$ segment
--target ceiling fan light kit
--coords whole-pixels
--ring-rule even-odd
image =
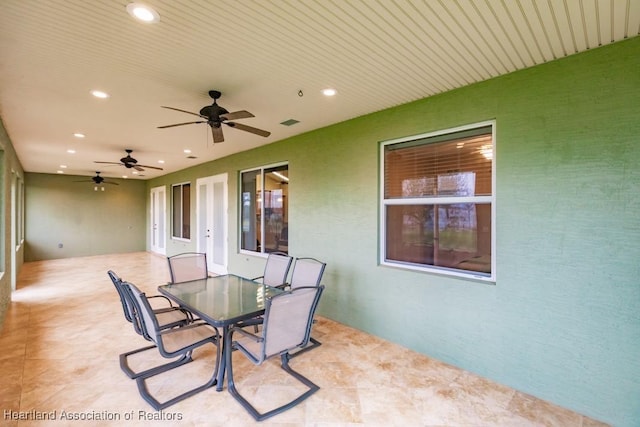
[[[217,100],[221,97],[221,92],[214,90],[209,90],[209,96],[214,100],[212,104],[204,107],[200,109],[199,113],[195,113],[188,111],[172,107],[162,106],[164,108],[173,110],[197,116],[205,120],[200,120],[169,125],[161,126],[157,126],[161,129],[192,124],[196,124],[205,123],[209,125],[212,131],[213,142],[217,143],[225,141],[222,129],[222,124],[226,125],[233,128],[265,137],[270,136],[270,132],[243,124],[231,121],[229,120],[235,120],[255,117],[253,114],[245,110],[230,112],[217,104]]]

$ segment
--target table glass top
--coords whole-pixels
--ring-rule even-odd
[[[248,318],[264,310],[265,306],[265,298],[279,294],[282,290],[264,285],[259,282],[233,275],[223,275],[200,280],[160,286],[158,289],[163,293],[171,296],[187,308],[199,313],[210,321],[223,324]]]

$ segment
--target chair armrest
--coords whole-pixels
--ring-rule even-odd
[[[150,305],[152,299],[158,298],[159,299],[155,301],[165,301],[168,303],[169,307],[174,307],[174,306],[171,300],[167,297],[163,295],[154,295],[150,296],[147,296],[147,299],[150,300]]]
[[[263,324],[264,320],[262,316],[258,316],[256,317],[238,322],[234,326],[238,328],[243,328],[249,326],[255,326]]]
[[[181,310],[181,308],[179,307],[166,307],[162,308],[152,309],[155,314],[169,312],[177,310]]]
[[[188,323],[192,323],[196,321],[201,320],[200,318],[194,316],[192,312],[182,307],[174,306],[170,306],[172,307],[167,307],[163,308],[153,309],[153,313],[155,314],[164,313],[175,311],[181,311],[185,316]]]
[[[249,332],[239,327],[235,327],[231,328],[230,333],[235,333],[237,332],[257,342],[262,342],[263,338],[262,337]]]
[[[201,322],[195,322],[188,325],[175,328],[161,330],[159,333],[161,335],[165,335],[175,333],[186,330],[204,326],[209,326],[215,333],[218,338],[220,335],[217,328],[203,321]]]

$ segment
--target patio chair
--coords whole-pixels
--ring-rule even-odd
[[[175,306],[170,299],[163,295],[154,295],[152,296],[147,296],[153,309],[156,314],[160,315],[160,323],[163,327],[170,326],[176,326],[171,323],[189,322],[193,320],[192,313],[178,306]],[[126,320],[132,323],[134,322],[133,308],[126,293],[122,287],[122,279],[110,269],[107,273],[111,280],[120,298],[120,300]],[[139,325],[133,324],[139,334],[142,334],[142,331],[138,329]]]
[[[152,310],[157,317],[160,329],[167,329],[186,325],[194,321],[191,313],[179,307],[172,305],[169,299],[160,295],[148,297],[149,300],[156,299],[162,301],[167,300],[168,304],[163,307]],[[136,332],[148,341],[154,341],[146,332],[142,326],[131,297],[123,286],[121,278],[110,269],[108,274],[114,285],[119,295],[123,310],[125,319],[132,324]],[[189,361],[187,357],[182,357],[177,360],[164,365],[158,366],[142,371],[137,372],[131,369],[128,364],[128,357],[148,350],[154,349],[157,346],[154,344],[120,354],[119,359],[121,368],[129,378],[135,379],[139,376],[144,375],[167,366],[178,366]]]
[[[297,405],[317,391],[319,387],[307,378],[292,369],[288,363],[290,358],[289,351],[306,346],[309,339],[313,316],[324,288],[324,286],[316,287],[299,287],[267,299],[263,327],[260,335],[253,334],[239,327],[232,327],[229,332],[229,339],[232,344],[232,348],[237,349],[256,365],[260,365],[267,360],[273,357],[280,356],[282,369],[306,386],[308,390],[289,402],[263,413],[259,412],[247,399],[240,394],[234,382],[231,352],[227,352],[226,361],[228,372],[228,389],[231,394],[256,420],[260,421],[280,413]]]
[[[254,278],[251,280],[261,280],[263,284],[274,287],[284,287],[286,284],[288,273],[292,263],[293,258],[287,254],[282,252],[270,252],[267,258],[263,275]]]
[[[161,328],[145,294],[134,285],[123,281],[123,288],[131,296],[142,327],[147,335],[151,337],[161,355],[166,358],[180,357],[180,360],[184,359],[191,362],[193,351],[197,348],[210,344],[216,348],[216,357],[212,377],[201,385],[180,394],[163,402],[161,402],[149,392],[146,381],[150,378],[170,370],[185,363],[164,365],[136,378],[136,383],[140,394],[154,409],[161,410],[198,393],[216,384],[216,379],[220,363],[220,336],[217,329],[200,320],[187,325],[168,329]]]
[[[270,252],[267,258],[263,275],[250,279],[256,281],[260,281],[265,285],[284,289],[287,285],[287,276],[293,260],[293,258],[287,254],[282,252]],[[254,332],[258,333],[258,325],[262,324],[263,319],[261,315],[257,317],[243,321],[238,324],[242,327],[253,325],[254,327]]]
[[[208,277],[206,253],[188,252],[168,257],[167,256],[171,279],[171,283],[177,283],[201,279],[205,279]]]
[[[296,258],[289,286],[293,289],[297,287],[306,286],[319,286],[326,266],[326,264],[314,258],[306,257]]]
[[[326,267],[326,264],[314,258],[308,257],[304,257],[300,258],[296,258],[289,287],[293,289],[304,286],[319,286],[321,282],[324,271]],[[308,345],[294,353],[291,354],[291,357],[295,357],[304,352],[308,351],[321,345],[321,342],[312,337],[310,337]]]

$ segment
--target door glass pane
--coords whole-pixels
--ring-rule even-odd
[[[186,239],[190,239],[190,184],[183,184],[182,211],[182,216],[183,228],[182,237]]]
[[[288,165],[284,165],[264,170],[264,195],[262,198],[264,205],[264,252],[272,252],[277,251],[288,252],[288,211],[287,207],[288,191]]]
[[[241,201],[242,205],[241,216],[241,248],[245,250],[254,251],[259,251],[259,240],[261,232],[260,223],[260,206],[258,202],[258,178],[261,170],[246,172],[241,174]]]
[[[225,216],[224,207],[224,183],[218,182],[213,184],[213,204],[214,208],[213,219],[213,228],[212,232],[213,242],[213,263],[220,265],[224,265],[225,246],[224,237],[224,214]]]
[[[182,192],[180,186],[173,186],[172,189],[172,223],[173,221],[172,233],[173,237],[181,237],[182,227],[182,211],[181,204]]]

